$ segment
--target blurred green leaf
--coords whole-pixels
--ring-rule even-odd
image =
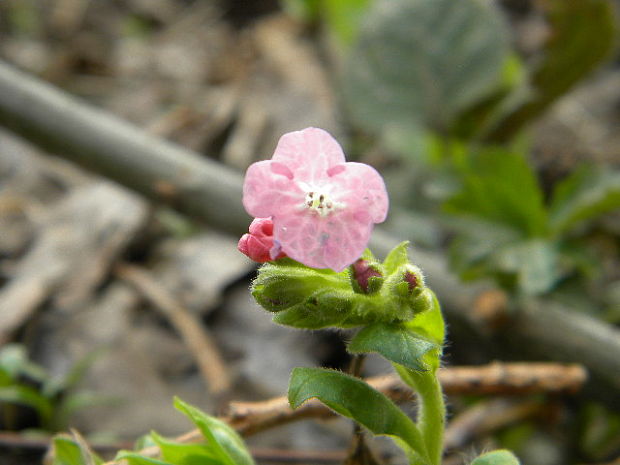
[[[357,37],[359,31],[360,23],[370,3],[370,0],[340,0],[336,1],[330,0],[323,0],[321,4],[327,21],[330,28],[344,45],[350,45]]]
[[[613,48],[616,29],[612,4],[607,0],[545,0],[541,3],[547,12],[551,30],[545,52],[545,58],[531,77],[529,83],[530,91],[527,99],[500,122],[488,136],[488,140],[498,142],[509,140],[527,123],[547,109],[552,102],[565,93],[585,76],[595,69],[600,62],[609,55]]]
[[[305,22],[313,22],[319,19],[323,19],[331,33],[335,35],[342,45],[347,46],[353,42],[357,35],[362,18],[372,0],[285,0],[282,2],[285,10],[291,15]]]
[[[95,350],[88,353],[73,364],[65,375],[58,378],[49,378],[44,384],[42,389],[44,396],[52,397],[57,395],[64,391],[67,391],[75,387],[84,377],[89,369],[97,358],[102,355],[103,350]]]
[[[494,90],[499,82],[501,70],[508,50],[507,27],[492,3],[473,0],[377,0],[368,12],[355,45],[348,59],[344,77],[343,91],[353,118],[369,130],[378,131],[389,125],[408,127],[422,123],[442,131],[446,130],[456,115]]]
[[[25,348],[19,344],[6,344],[0,351],[0,370],[4,371],[13,380],[17,381],[20,376],[25,376],[35,381],[45,381],[47,378],[45,371],[38,365],[30,361]]]
[[[312,22],[318,19],[320,15],[320,8],[321,0],[282,0],[281,3],[284,10],[290,15],[304,22]]]
[[[210,448],[214,455],[225,465],[254,465],[254,462],[241,437],[227,424],[217,419],[206,414],[200,410],[184,402],[180,398],[175,398],[174,403],[175,407],[184,414],[196,425],[208,442]]]
[[[53,440],[53,458],[52,465],[99,465],[103,464],[103,460],[95,454],[86,446],[82,447],[77,441],[68,437],[62,435],[60,436],[56,436]]]
[[[176,465],[218,465],[222,463],[213,452],[211,445],[199,444],[194,444],[180,443],[166,439],[152,431],[151,436],[160,449],[162,458],[167,461]]]
[[[525,67],[516,53],[509,53],[506,57],[502,69],[500,84],[487,96],[479,100],[462,112],[451,129],[451,135],[464,140],[483,139],[486,133],[495,127],[497,123],[523,103],[525,97],[529,95],[525,88],[525,84],[527,75]]]
[[[488,261],[492,255],[502,248],[515,243],[523,239],[522,234],[511,227],[500,224],[480,218],[459,216],[451,218],[447,221],[448,227],[453,231],[457,233],[457,237],[451,242],[450,253],[451,264],[464,280],[474,280],[485,274]]]
[[[82,453],[78,444],[68,438],[60,436],[53,439],[54,452],[52,465],[88,465],[82,456]]]
[[[131,452],[122,451],[116,456],[115,460],[125,460],[130,465],[178,465],[172,463],[153,458],[143,456],[137,453]]]
[[[432,349],[439,347],[435,344],[422,338],[401,324],[383,324],[379,323],[365,327],[357,333],[347,346],[347,350],[352,353],[378,353],[390,361],[397,363],[413,370],[424,371],[428,369],[424,363],[423,356]]]
[[[410,455],[412,450],[422,455],[422,463],[428,463],[426,449],[417,427],[412,420],[403,413],[393,402],[361,380],[334,370],[315,368],[295,368],[292,372],[288,392],[288,398],[292,408],[297,408],[311,398],[316,398],[323,403],[338,413],[357,422],[375,434],[400,438],[411,450],[404,449]],[[397,444],[402,445],[398,440]]]
[[[604,213],[620,208],[620,172],[607,167],[583,166],[558,184],[554,192],[550,208],[550,222],[553,233],[560,235],[565,233],[582,222],[592,219]]]
[[[35,389],[29,386],[19,385],[0,387],[0,402],[14,403],[28,406],[36,410],[44,424],[49,424],[53,414],[53,404],[51,400],[43,396]]]
[[[497,450],[483,454],[475,459],[470,465],[518,465],[520,464],[519,460],[515,457],[513,453],[507,450]]]
[[[541,239],[536,239],[517,243],[500,249],[493,255],[493,266],[499,271],[516,275],[519,290],[528,295],[536,295],[545,293],[552,289],[563,275],[564,270],[560,267],[559,258],[559,252],[557,243]]]
[[[409,263],[408,250],[409,245],[409,241],[403,241],[391,250],[386,257],[383,263],[384,269],[386,275],[390,275],[394,273],[398,268]]]
[[[543,196],[534,173],[523,156],[498,148],[489,148],[473,157],[470,166],[463,176],[463,186],[461,191],[444,204],[444,208],[449,213],[457,215],[467,215],[491,221],[514,229],[529,237],[541,236],[547,233],[547,214],[543,201]]]

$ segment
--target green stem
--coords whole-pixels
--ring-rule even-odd
[[[424,372],[411,370],[395,364],[395,367],[401,377],[417,394],[419,408],[418,413],[417,424],[428,452],[432,465],[441,465],[446,411],[442,389],[434,369]]]

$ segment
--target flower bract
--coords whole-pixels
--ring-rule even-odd
[[[375,169],[365,164],[346,161],[341,147],[329,133],[316,127],[284,134],[279,141],[272,159],[252,164],[247,170],[243,190],[243,203],[246,210],[252,216],[272,219],[274,241],[287,256],[307,266],[315,268],[329,268],[335,271],[341,271],[360,257],[367,245],[374,225],[385,220],[388,208],[388,197],[383,179]]]

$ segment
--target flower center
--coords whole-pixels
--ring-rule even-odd
[[[305,197],[304,206],[310,210],[315,212],[323,217],[327,216],[335,210],[341,206],[339,202],[334,202],[329,195],[323,192],[317,191],[308,191]]]

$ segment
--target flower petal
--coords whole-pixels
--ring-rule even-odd
[[[344,165],[345,169],[334,174],[331,178],[333,183],[338,186],[339,195],[337,200],[346,204],[346,208],[352,210],[358,216],[366,214],[370,214],[370,220],[375,223],[380,223],[384,221],[387,215],[389,204],[388,196],[384,181],[381,176],[375,169],[368,165],[360,163],[349,162]]]
[[[281,217],[274,217],[274,238],[281,244],[282,250],[288,256],[310,267],[317,268],[330,268],[337,272],[341,271],[360,257],[367,245],[373,226],[372,222],[360,223],[351,212],[345,210],[323,217],[317,215],[309,215],[304,211],[291,212]]]
[[[243,204],[247,212],[253,217],[268,217],[272,216],[303,202],[304,194],[297,185],[277,163],[273,169],[271,160],[255,162],[247,169],[243,189]]]
[[[344,154],[340,145],[329,133],[321,129],[311,127],[303,130],[287,133],[280,138],[272,159],[286,166],[293,171],[295,178],[308,183],[314,183],[327,177],[327,171],[331,167],[345,162]]]

